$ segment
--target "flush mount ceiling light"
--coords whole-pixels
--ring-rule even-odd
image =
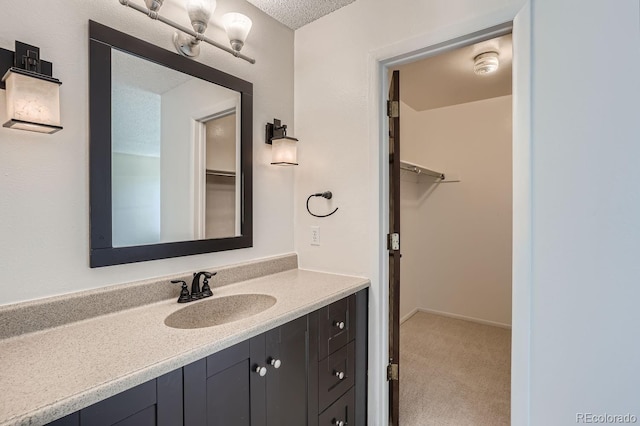
[[[272,165],[280,165],[284,166],[289,165],[298,165],[297,160],[297,145],[298,139],[286,135],[287,125],[282,125],[280,120],[274,118],[274,123],[267,123],[266,128],[266,137],[265,143],[272,145]]]
[[[178,30],[173,37],[174,44],[179,53],[188,57],[198,57],[200,50],[200,42],[203,41],[213,46],[254,64],[256,60],[240,53],[253,23],[249,18],[239,13],[229,13],[223,16],[224,25],[230,41],[230,48],[214,41],[203,34],[208,26],[209,20],[216,7],[216,0],[186,0],[185,5],[193,30],[185,27],[159,15],[159,11],[162,6],[164,0],[145,0],[146,8],[130,2],[130,0],[118,0],[121,4],[145,14],[152,19],[160,21]]]
[[[15,41],[15,53],[4,49],[0,49],[0,76],[3,76],[0,85],[0,89],[6,89],[6,105],[8,120],[3,126],[8,128],[31,131],[42,133],[54,133],[62,129],[60,125],[60,112],[59,91],[60,81],[52,77],[52,63],[40,59],[40,51],[38,47]]]
[[[474,70],[475,74],[480,75],[485,75],[493,73],[497,71],[499,67],[499,56],[497,52],[491,51],[492,52],[487,52],[477,55],[474,59]]]

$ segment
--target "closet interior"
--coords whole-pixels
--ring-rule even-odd
[[[512,228],[512,40],[509,34],[397,67],[400,72],[401,243],[400,340],[400,425],[482,424],[493,425],[509,424]],[[489,73],[478,72],[478,63],[486,52],[499,61],[497,71]]]

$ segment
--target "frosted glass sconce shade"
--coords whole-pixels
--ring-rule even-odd
[[[5,89],[7,122],[3,126],[8,128],[45,133],[54,133],[62,129],[60,121],[60,106],[59,91],[60,81],[52,77],[52,63],[40,59],[40,48],[17,41],[15,41],[15,52],[0,48],[0,73],[3,77],[0,82],[0,88]]]
[[[223,24],[232,47],[234,51],[239,51],[241,50],[252,27],[252,21],[245,15],[238,13],[228,13],[223,16]]]
[[[297,158],[297,139],[293,138],[285,137],[278,139],[272,139],[272,165],[298,165]]]
[[[280,120],[274,118],[274,123],[266,123],[265,143],[272,145],[272,165],[298,165],[297,158],[297,145],[298,139],[286,135],[287,125],[282,125]]]
[[[7,115],[9,120],[3,126],[16,129],[35,131],[43,133],[53,133],[61,129],[60,123],[59,82],[31,76],[27,74],[20,73],[19,70],[12,69],[8,71],[3,80],[6,86],[6,93]]]

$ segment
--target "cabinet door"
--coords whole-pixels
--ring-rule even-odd
[[[259,426],[264,424],[264,413],[254,411],[251,404],[252,398],[262,395],[264,400],[264,377],[259,376],[252,364],[252,347],[257,350],[250,340],[248,340],[184,367],[184,412],[185,426]],[[264,352],[264,341],[260,347],[254,357]]]
[[[80,425],[103,426],[167,426],[182,425],[182,370],[176,370],[158,378],[147,382],[81,410],[79,414]]]
[[[356,337],[356,326],[355,322],[356,310],[356,297],[353,295],[335,302],[319,310],[319,316],[320,320],[319,329],[319,359],[323,359],[337,350],[343,347]]]
[[[268,372],[266,376],[266,410],[268,426],[297,425],[303,425],[307,423],[307,349],[308,345],[307,324],[307,317],[305,316],[265,333],[266,337],[266,361]],[[272,364],[278,365],[279,360],[279,368]]]
[[[47,424],[47,426],[79,426],[80,422],[79,411],[74,413],[73,413],[62,418]]]

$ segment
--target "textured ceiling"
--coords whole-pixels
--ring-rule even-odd
[[[334,11],[355,1],[356,0],[247,0],[252,4],[291,29],[295,30]]]
[[[510,34],[461,48],[398,67],[400,75],[401,100],[415,110],[420,111],[476,101],[495,97],[508,95],[512,93],[512,36]],[[476,75],[473,70],[475,56],[486,51],[495,51],[499,53],[500,66],[497,72],[493,74],[480,76]]]

